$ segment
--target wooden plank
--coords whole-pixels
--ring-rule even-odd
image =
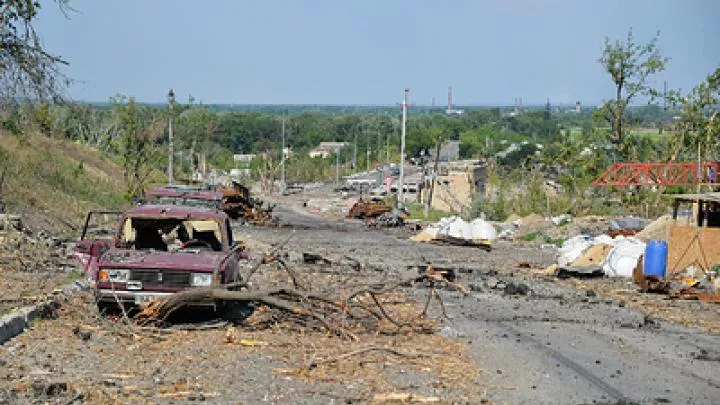
[[[686,268],[692,265],[708,270],[715,264],[720,264],[720,228],[701,228],[672,224],[669,229],[668,244],[667,274],[670,275],[683,272]]]

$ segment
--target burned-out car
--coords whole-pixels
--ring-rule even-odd
[[[144,203],[154,205],[181,205],[193,207],[199,207],[215,209],[224,209],[223,193],[215,191],[192,188],[185,188],[165,186],[150,190],[144,193]]]
[[[114,304],[133,305],[155,300],[189,288],[231,283],[239,280],[238,263],[247,259],[247,253],[233,240],[228,216],[220,211],[193,207],[170,205],[144,205],[131,209],[120,215],[111,239],[84,239],[76,246],[76,254],[90,279],[94,280],[100,305]],[[89,213],[83,237],[91,220]]]

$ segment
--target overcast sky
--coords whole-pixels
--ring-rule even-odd
[[[69,91],[74,100],[105,101],[117,92],[148,102],[162,102],[171,87],[184,102],[190,94],[203,103],[320,104],[393,104],[401,98],[404,87],[412,88],[412,101],[418,104],[447,103],[447,85],[453,85],[456,104],[513,104],[514,97],[522,97],[524,104],[542,104],[548,96],[552,102],[595,104],[613,95],[613,84],[597,62],[605,37],[624,38],[630,26],[642,42],[661,31],[659,44],[663,54],[671,58],[667,71],[652,80],[660,89],[665,79],[671,88],[690,89],[720,64],[720,0],[505,0],[501,1],[461,0],[433,1],[411,0],[211,0],[70,0],[77,12],[66,17],[46,0],[38,26],[47,49],[69,60],[68,74],[78,82]]]

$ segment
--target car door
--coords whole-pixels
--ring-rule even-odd
[[[120,219],[122,216],[122,212],[110,211],[92,211],[88,212],[81,236],[73,251],[73,255],[78,261],[80,269],[89,279],[94,280],[97,278],[99,261],[101,256],[111,248],[113,241],[113,237]]]

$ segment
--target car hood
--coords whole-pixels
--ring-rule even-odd
[[[225,254],[224,252],[179,253],[174,253],[158,251],[141,251],[118,249],[112,249],[101,257],[99,267],[127,268],[144,268],[167,269],[173,269],[197,271],[213,271]]]

